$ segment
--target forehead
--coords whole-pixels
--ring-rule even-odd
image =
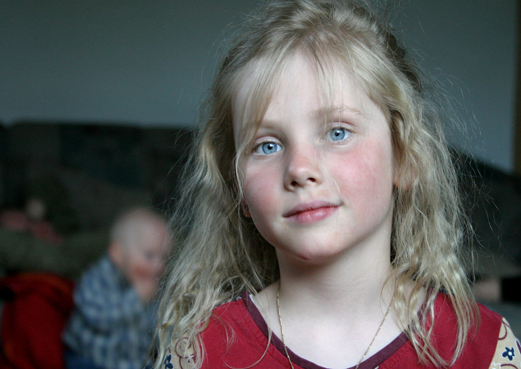
[[[133,224],[133,228],[131,230],[131,245],[130,250],[144,250],[161,249],[167,245],[170,237],[170,233],[167,224],[161,220],[151,217],[143,217]]]
[[[355,75],[347,64],[332,58],[321,60],[311,57],[303,52],[297,52],[283,59],[278,66],[271,65],[269,60],[256,60],[245,67],[239,79],[238,87],[233,104],[233,125],[236,148],[239,142],[248,141],[248,133],[256,130],[264,119],[269,117],[276,104],[285,105],[284,98],[292,98],[298,94],[305,101],[301,101],[301,106],[306,107],[312,103],[318,108],[326,112],[341,108],[361,108],[368,102],[372,102],[365,86]]]

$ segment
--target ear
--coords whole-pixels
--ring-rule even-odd
[[[108,253],[109,257],[114,264],[121,270],[122,270],[123,266],[123,260],[124,258],[123,253],[123,249],[119,243],[117,242],[111,242],[108,249]]]
[[[242,211],[244,216],[248,218],[251,218],[251,214],[249,210],[249,206],[243,201],[242,200],[241,205]]]

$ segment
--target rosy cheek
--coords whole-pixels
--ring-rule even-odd
[[[143,263],[136,264],[133,266],[132,271],[133,275],[140,278],[154,278],[156,275],[154,268],[149,264],[142,262]]]
[[[388,190],[392,188],[392,179],[388,180],[392,170],[389,166],[388,161],[381,146],[373,143],[365,143],[364,146],[346,153],[341,153],[329,158],[329,162],[335,164],[328,166],[331,177],[341,194],[349,198],[349,201],[357,203],[358,200],[366,202],[368,198],[372,198],[376,201],[381,196]]]
[[[255,172],[250,172],[245,182],[244,194],[246,202],[248,205],[252,214],[257,213],[263,209],[274,201],[274,195],[273,188],[276,184],[276,179],[267,171],[257,171]]]
[[[365,178],[367,175],[367,168],[361,155],[356,152],[349,152],[351,153],[337,155],[334,157],[330,158],[330,162],[335,164],[328,166],[330,171],[329,175],[334,183],[339,189],[341,191],[357,192],[358,190],[362,190],[366,182]]]
[[[148,273],[148,271],[144,268],[141,266],[137,265],[132,268],[131,271],[134,276],[141,278],[147,277]]]

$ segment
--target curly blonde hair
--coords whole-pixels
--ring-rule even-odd
[[[238,163],[266,109],[285,63],[297,52],[304,52],[315,64],[325,90],[332,85],[332,73],[340,67],[348,71],[388,116],[401,186],[396,188],[391,245],[393,274],[398,284],[394,305],[399,314],[399,320],[417,352],[420,361],[442,367],[454,362],[462,352],[471,327],[479,318],[477,306],[472,296],[460,255],[467,224],[461,207],[456,172],[443,134],[437,106],[428,99],[424,83],[387,25],[365,4],[354,1],[328,0],[271,1],[247,20],[241,32],[222,61],[210,92],[205,122],[198,133],[196,146],[185,174],[185,186],[173,219],[176,226],[179,247],[164,281],[158,331],[156,336],[159,353],[155,368],[160,368],[167,347],[174,342],[184,342],[183,347],[195,350],[197,368],[204,359],[204,348],[198,339],[215,306],[233,299],[245,291],[254,294],[278,279],[279,273],[274,248],[261,237],[254,225],[243,216],[241,210],[241,188]],[[434,323],[434,300],[439,291],[445,291],[452,301],[458,322],[458,336],[453,358],[442,358],[431,343],[432,323],[428,328],[418,316],[417,307],[422,304],[430,322]],[[232,108],[244,75],[253,71],[255,88],[250,91],[244,111],[251,129],[238,148],[234,144]],[[412,280],[414,284],[412,294],[406,294],[405,287]]]

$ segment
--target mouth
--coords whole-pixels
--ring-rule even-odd
[[[283,214],[283,217],[298,223],[307,223],[319,221],[328,217],[334,213],[338,209],[339,205],[338,205],[323,201],[309,202],[311,203],[300,204],[296,206],[287,212]]]

